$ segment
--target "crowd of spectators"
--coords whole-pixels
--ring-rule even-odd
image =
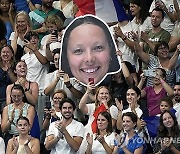
[[[169,1],[165,0],[118,0],[117,5],[122,8],[122,19],[116,22],[108,23],[110,32],[114,38],[117,48],[116,54],[122,69],[117,73],[112,75],[108,75],[99,85],[95,85],[93,81],[89,81],[87,85],[82,84],[77,79],[68,77],[71,76],[60,68],[61,56],[64,52],[60,49],[64,42],[61,42],[65,29],[70,23],[79,13],[83,7],[88,10],[88,6],[91,1],[84,1],[82,5],[76,0],[0,0],[0,118],[0,154],[61,154],[65,153],[72,154],[95,154],[99,153],[104,154],[115,154],[132,153],[136,154],[151,153],[165,154],[172,153],[180,153],[180,145],[179,141],[180,133],[180,19],[180,0],[173,0]],[[105,0],[100,3],[105,3]]]

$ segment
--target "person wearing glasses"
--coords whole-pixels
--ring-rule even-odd
[[[18,135],[18,132],[16,128],[16,123],[18,118],[22,116],[24,116],[28,118],[30,122],[30,129],[32,126],[35,114],[35,112],[34,107],[29,104],[28,105],[25,101],[24,103],[24,98],[25,94],[24,90],[22,86],[18,84],[16,84],[12,87],[11,92],[11,103],[5,107],[4,106],[2,117],[2,122],[1,126],[3,134],[4,133],[6,133],[5,140],[5,144],[7,145],[8,140],[14,136],[12,135]]]

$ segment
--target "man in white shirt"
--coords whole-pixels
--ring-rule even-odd
[[[84,133],[84,126],[79,122],[73,119],[73,113],[75,109],[75,104],[72,100],[68,98],[64,98],[61,102],[59,107],[63,118],[61,120],[54,122],[50,124],[49,130],[47,134],[45,146],[47,150],[51,150],[51,153],[49,154],[76,154],[79,149],[80,146],[83,139]]]

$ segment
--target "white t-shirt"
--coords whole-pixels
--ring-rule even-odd
[[[23,49],[24,43],[24,41],[20,39],[22,38],[18,37],[17,42],[17,44],[21,46]],[[15,32],[12,32],[9,38],[10,42],[12,40],[14,40],[14,38]]]
[[[139,29],[138,32],[144,31],[145,32],[150,30],[151,28],[152,30],[151,17],[147,17],[143,23],[144,24],[136,24],[135,20],[136,22],[136,18],[135,16],[131,22],[137,25]]]
[[[180,103],[177,103],[173,105],[173,107],[176,111],[175,115],[176,115],[179,126],[180,124]]]
[[[130,62],[131,64],[135,66],[137,71],[139,70],[138,56],[137,56],[136,52],[135,52],[128,46],[126,44],[119,36],[117,39],[117,46],[118,48],[122,53],[123,60],[126,61]],[[133,41],[131,33],[131,31],[135,31],[134,32],[138,31],[138,27],[137,24],[130,22],[126,25],[121,27],[121,29],[124,35],[131,41]],[[119,25],[117,24],[115,25],[110,27],[110,30],[113,34],[113,29]]]
[[[26,75],[27,80],[33,82],[37,82],[39,86],[39,94],[43,94],[44,96],[44,87],[45,77],[48,72],[49,66],[48,68],[48,64],[44,65],[41,64],[34,53],[30,54],[29,52],[27,53],[21,57],[21,60],[24,60],[26,62],[27,66],[27,77]],[[39,50],[40,53],[44,56],[45,56],[45,52],[43,50]]]
[[[66,18],[73,18],[74,16],[73,12],[73,8],[74,4],[73,5],[73,1],[74,0],[70,1],[62,10],[61,1],[54,1],[53,3],[53,7],[59,10],[61,10]]]
[[[162,23],[161,22],[161,27],[170,33],[173,31],[174,27],[175,26],[173,22],[172,23],[168,15],[166,14]],[[175,11],[173,3],[173,0],[161,0],[165,5],[167,8],[169,12],[174,12]],[[150,10],[149,8],[149,12],[153,12],[152,11],[155,7],[155,0],[154,0],[151,5]],[[180,0],[177,0],[177,1],[180,6]]]
[[[64,136],[64,138],[59,140],[55,146],[55,147],[51,149],[51,153],[49,154],[74,154],[78,153],[76,152],[70,147],[65,138]],[[83,139],[84,133],[84,126],[79,122],[75,120],[71,120],[73,121],[66,127],[66,129],[72,138],[73,137],[82,137]],[[51,123],[49,127],[49,131],[48,131],[46,136],[53,135],[56,137],[58,136],[58,130],[55,126],[55,122]]]
[[[86,150],[87,146],[87,144],[86,137],[87,133],[93,134],[92,130],[91,125],[94,120],[95,117],[93,116],[95,109],[95,103],[91,104],[87,104],[88,110],[87,116],[88,115],[89,115],[89,119],[87,125],[85,127],[84,139],[83,140],[79,150],[79,154],[84,154]],[[112,105],[110,108],[110,113],[112,118],[116,120],[117,120],[118,116],[118,110],[116,106]]]
[[[137,108],[135,108],[135,110],[138,116],[138,118],[141,118],[142,114],[143,114],[142,109],[141,111],[139,104]],[[131,108],[130,107],[122,111],[122,114],[128,112],[132,112]]]
[[[1,154],[5,154],[5,144],[3,138],[0,137],[0,152]]]
[[[103,146],[98,140],[94,140],[95,136],[95,133],[93,136],[92,152],[92,154],[105,154],[106,152]],[[105,135],[104,137],[105,141],[108,145],[109,146],[114,146],[115,134],[113,131],[111,134],[107,136]]]

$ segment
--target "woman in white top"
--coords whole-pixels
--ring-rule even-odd
[[[130,10],[132,14],[134,17],[132,21],[134,23],[138,25],[140,31],[145,31],[143,32],[150,30],[151,28],[151,21],[149,16],[148,18],[149,14],[148,9],[147,9],[145,4],[144,6],[144,1],[141,2],[140,0],[130,0]]]
[[[122,130],[122,114],[128,112],[133,112],[138,118],[137,123],[137,127],[139,131],[141,128],[141,121],[140,119],[143,113],[138,104],[138,102],[141,96],[141,92],[139,88],[135,86],[131,86],[133,87],[129,87],[126,93],[126,99],[129,105],[128,108],[123,110],[123,106],[121,101],[121,104],[116,98],[116,104],[118,108],[119,114],[118,113],[117,128],[118,130]]]
[[[16,15],[15,20],[15,25],[14,32],[12,32],[9,38],[10,42],[11,40],[11,45],[14,51],[14,52],[16,59],[16,60],[20,60],[24,53],[23,54],[24,50],[24,36],[31,30],[31,26],[32,26],[30,18],[28,14],[24,11],[21,11]]]
[[[74,7],[73,0],[61,0],[57,1],[54,1],[53,3],[53,7],[59,10],[61,10],[66,18],[73,18],[75,13],[74,11]]]
[[[0,137],[0,148],[1,154],[5,154],[5,144],[3,138]]]
[[[111,96],[107,87],[103,86],[100,87],[96,90],[95,99],[93,93],[94,84],[93,84],[90,82],[89,82],[85,93],[81,99],[79,105],[79,109],[85,114],[89,115],[89,118],[88,123],[85,127],[85,132],[84,136],[88,135],[86,134],[88,133],[92,134],[97,133],[97,125],[96,121],[99,113],[103,111],[108,111],[110,114],[112,118],[112,126],[113,128],[116,124],[116,122],[118,114],[118,110],[116,106],[114,105],[112,105],[112,100]],[[86,149],[85,148],[87,147],[87,143],[84,139],[83,141],[80,148],[80,153],[84,153]],[[91,103],[92,101],[95,103],[87,104],[90,100],[88,99],[91,99]]]
[[[87,143],[88,141],[88,146],[86,152],[86,154],[97,154],[104,153],[111,154],[114,148],[114,145],[115,133],[113,133],[112,124],[112,119],[110,113],[106,111],[102,112],[99,113],[97,120],[97,134],[91,135],[88,133],[86,137]]]

